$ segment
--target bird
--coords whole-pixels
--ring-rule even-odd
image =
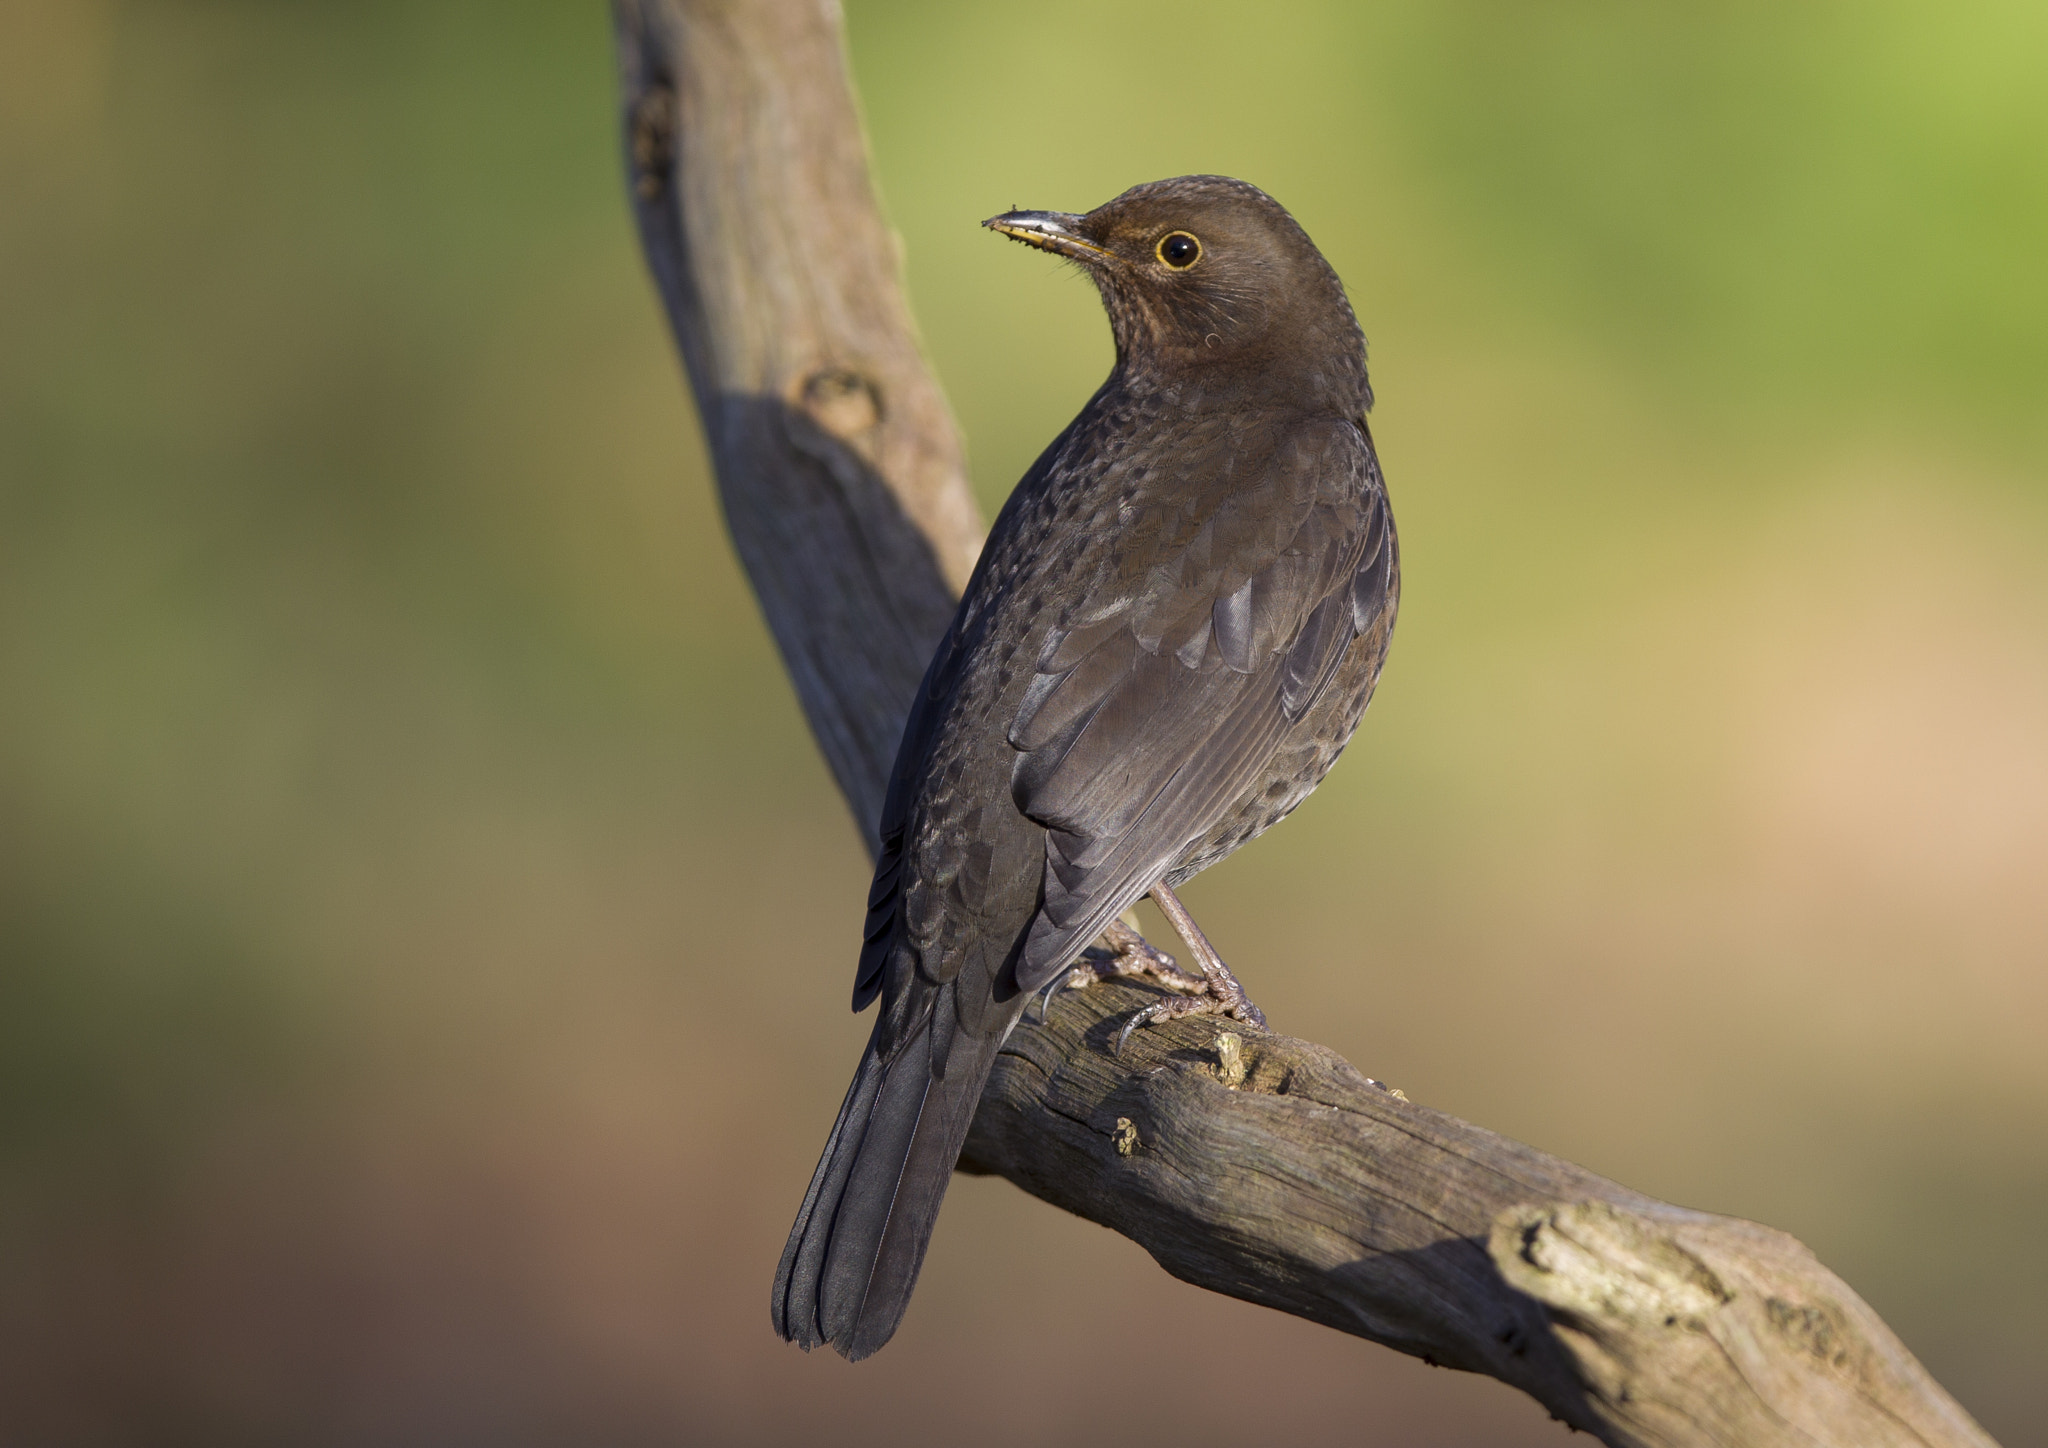
[[[1394,521],[1366,416],[1373,403],[1364,337],[1339,277],[1291,214],[1255,185],[1201,174],[1138,185],[1085,214],[1010,209],[982,225],[1077,265],[1098,287],[1115,341],[1115,363],[1101,387],[1030,468],[1003,507],[909,711],[885,801],[852,1000],[857,1012],[880,1000],[879,1014],[776,1269],[772,1321],[781,1338],[861,1360],[887,1343],[902,1319],[983,1085],[1035,992],[1055,990],[1085,948],[1107,932],[1115,969],[1163,974],[1178,987],[1128,1022],[1122,1033],[1178,1016],[1219,1012],[1263,1030],[1264,1017],[1178,900],[1177,887],[1285,817],[1319,784],[1357,728],[1381,672],[1397,611],[1400,577]],[[1177,972],[1119,919],[1149,893],[1203,972]]]

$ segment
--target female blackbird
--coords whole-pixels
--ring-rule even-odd
[[[1187,941],[1207,978],[1131,1023],[1211,1010],[1264,1024],[1171,890],[1287,815],[1322,779],[1352,734],[1375,686],[1393,626],[1398,592],[1397,539],[1365,415],[1371,404],[1363,338],[1338,278],[1293,217],[1256,187],[1228,178],[1195,175],[1136,187],[1086,215],[1010,211],[984,225],[1078,263],[1098,285],[1115,335],[1116,362],[1104,385],[1026,474],[997,519],[957,613],[911,708],[881,820],[881,844],[853,997],[856,1011],[881,997],[879,1017],[778,1266],[772,1308],[777,1333],[808,1348],[825,1341],[853,1360],[882,1347],[900,1322],[983,1084],[1032,992],[1049,984],[1148,891]]]

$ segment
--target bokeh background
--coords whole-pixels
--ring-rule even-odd
[[[1517,1394],[1172,1282],[1132,1245],[988,1180],[957,1183],[902,1336],[860,1368],[773,1342],[765,1308],[771,1267],[867,1025],[844,1012],[866,870],[723,537],[691,416],[622,200],[603,7],[524,0],[6,0],[0,7],[0,1440],[11,1444],[1040,1443],[1553,1444],[1566,1435]],[[1085,283],[975,226],[1010,203],[1084,210],[1133,182],[1198,169],[1245,175],[1291,205],[1346,278],[1373,343],[1381,441],[1406,547],[1403,621],[1379,698],[1346,764],[1296,820],[1187,892],[1273,1018],[1428,1101],[1671,1199],[1788,1228],[1859,1289],[2008,1448],[2048,1438],[2048,333],[2048,14],[2027,0],[1638,6],[1619,0],[965,5],[852,0],[851,51],[916,307],[991,507],[1107,368],[1108,335]]]

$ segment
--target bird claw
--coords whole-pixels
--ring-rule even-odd
[[[1037,1017],[1035,1024],[1043,1025],[1047,1018],[1051,998],[1064,986],[1068,985],[1078,973],[1086,970],[1089,978],[1074,984],[1076,989],[1094,982],[1094,971],[1078,963],[1057,973],[1047,984],[1036,1000]]]
[[[1207,977],[1182,969],[1173,956],[1152,946],[1138,931],[1121,920],[1115,920],[1103,933],[1101,940],[1108,945],[1109,953],[1105,959],[1098,949],[1092,959],[1087,955],[1076,968],[1089,971],[1089,982],[1111,976],[1149,976],[1170,990],[1183,995],[1202,995],[1210,989]]]
[[[1052,997],[1064,989],[1084,989],[1102,979],[1116,977],[1149,976],[1181,996],[1201,996],[1211,989],[1207,978],[1183,970],[1172,956],[1147,943],[1138,932],[1118,919],[1103,932],[1100,945],[1091,946],[1080,959],[1049,981],[1038,998],[1036,1024],[1044,1024]]]
[[[1081,989],[1107,977],[1150,976],[1172,993],[1135,1013],[1117,1034],[1114,1051],[1119,1056],[1131,1035],[1144,1026],[1192,1015],[1226,1015],[1262,1031],[1268,1029],[1265,1017],[1209,946],[1202,976],[1182,969],[1173,957],[1150,945],[1135,928],[1118,919],[1105,929],[1098,944],[1047,983],[1037,1001],[1037,1024],[1044,1025],[1052,997],[1064,989]],[[1195,947],[1201,959],[1205,945]]]
[[[1261,1030],[1268,1029],[1265,1018],[1165,881],[1160,881],[1149,892],[1165,916],[1195,956],[1204,976],[1201,991],[1184,992],[1139,1011],[1122,1029],[1115,1044],[1118,1055],[1134,1030],[1161,1020],[1200,1014],[1225,1014]]]
[[[1169,996],[1134,1013],[1118,1033],[1113,1054],[1120,1055],[1128,1040],[1135,1031],[1158,1022],[1199,1015],[1226,1015],[1261,1030],[1268,1029],[1263,1012],[1239,989],[1232,992]]]

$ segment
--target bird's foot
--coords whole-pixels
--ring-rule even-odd
[[[1192,1015],[1227,1015],[1264,1031],[1268,1027],[1262,1011],[1254,1004],[1171,889],[1162,880],[1150,892],[1163,914],[1192,952],[1204,976],[1202,991],[1173,995],[1136,1013],[1118,1034],[1116,1045],[1118,1055],[1133,1031],[1157,1022]]]
[[[1206,978],[1182,969],[1172,956],[1150,945],[1135,928],[1120,920],[1113,922],[1075,964],[1055,977],[1045,988],[1038,1004],[1038,1018],[1042,1023],[1051,998],[1062,990],[1085,988],[1105,978],[1147,976],[1181,995],[1200,996],[1211,988]]]
[[[1101,945],[1084,953],[1069,981],[1069,988],[1078,988],[1109,977],[1148,976],[1180,994],[1199,995],[1208,992],[1209,982],[1205,977],[1182,969],[1173,957],[1153,946],[1134,928],[1121,919],[1112,922],[1100,938]]]
[[[1241,985],[1219,962],[1220,978],[1213,977],[1202,982],[1202,994],[1180,994],[1169,996],[1135,1013],[1124,1025],[1117,1036],[1115,1051],[1119,1055],[1131,1035],[1137,1030],[1161,1022],[1195,1015],[1226,1015],[1262,1030],[1267,1029],[1266,1017],[1244,991]]]

